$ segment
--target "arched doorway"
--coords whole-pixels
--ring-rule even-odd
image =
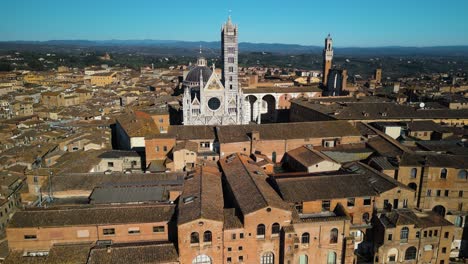
[[[274,96],[268,94],[268,95],[263,96],[261,104],[262,109],[261,114],[262,112],[262,123],[269,122],[274,122],[276,119],[276,100]]]
[[[206,255],[198,255],[194,260],[193,258],[192,264],[211,264],[212,262],[210,257]]]
[[[439,205],[435,206],[432,210],[434,212],[442,216],[443,217],[445,217],[446,211],[445,207],[441,205]]]

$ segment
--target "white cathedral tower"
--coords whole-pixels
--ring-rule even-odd
[[[192,67],[186,76],[183,83],[184,88],[183,105],[183,125],[224,125],[243,124],[242,105],[242,92],[238,82],[238,30],[237,25],[234,25],[229,17],[227,22],[223,25],[221,35],[221,48],[223,63],[223,71],[221,80],[216,74],[214,64],[212,68],[208,67],[206,59],[202,56],[201,51],[196,65]]]

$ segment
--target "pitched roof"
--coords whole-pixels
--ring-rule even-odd
[[[111,150],[103,153],[98,156],[100,158],[104,158],[113,159],[125,157],[140,157],[138,153],[135,151],[114,150],[113,150]]]
[[[401,156],[400,166],[422,166],[424,165],[432,167],[466,169],[468,169],[468,156],[462,155],[435,154],[433,153],[428,154],[426,153],[405,153]]]
[[[86,264],[91,247],[91,243],[85,243],[81,244],[55,244],[49,251],[47,256],[39,256],[33,257],[27,256],[23,256],[24,251],[11,251],[3,263],[10,264],[18,264],[16,263],[28,264]]]
[[[108,247],[97,247],[92,249],[89,255],[89,259],[88,264],[116,264],[139,263],[151,264],[170,263],[178,262],[178,255],[173,243],[156,244],[158,243],[133,243],[131,244],[114,244]]]
[[[199,167],[195,172],[189,174],[186,178],[182,193],[179,199],[178,218],[178,225],[183,224],[198,219],[208,219],[222,222],[224,215],[223,208],[224,204],[221,180],[221,175],[218,169],[207,165]]]
[[[376,196],[384,192],[397,187],[410,189],[404,185],[399,183],[390,177],[376,171],[366,165],[357,162],[348,164],[342,167],[348,171],[348,173],[327,174],[325,175],[310,174],[288,177],[284,174],[280,177],[274,178],[279,192],[285,201],[292,203],[307,201],[359,197]]]
[[[33,209],[16,212],[9,223],[8,228],[42,227],[71,226],[86,225],[124,224],[131,223],[141,223],[164,222],[169,222],[174,212],[174,206],[170,205],[158,206],[141,206],[134,205],[130,206],[99,207],[77,208],[63,208],[41,209]]]
[[[408,209],[397,209],[380,215],[379,219],[384,226],[388,228],[393,228],[397,226],[409,225],[413,225],[416,227],[422,228],[442,226],[450,226],[454,224],[445,219],[441,216],[433,212],[423,212],[415,211]]]
[[[91,204],[105,204],[128,203],[133,203],[140,202],[138,203],[149,202],[168,202],[168,195],[165,187],[161,186],[118,186],[116,187],[103,187],[95,188],[91,194],[89,199]]]
[[[234,154],[222,159],[220,162],[225,178],[235,200],[235,203],[240,211],[244,216],[251,213],[267,207],[272,207],[280,209],[288,210],[289,208],[269,184],[267,181],[268,176],[264,174],[262,169],[252,161],[251,162],[247,156],[239,154]]]
[[[329,161],[335,163],[337,162],[333,160],[320,152],[306,146],[302,146],[295,149],[291,150],[287,152],[287,155],[293,158],[300,163],[308,167],[319,163],[323,161]]]
[[[359,131],[349,123],[345,121],[328,121],[326,122],[311,122],[289,123],[262,124],[240,125],[234,125],[220,126],[216,128],[219,141],[221,143],[246,142],[250,140],[250,134],[254,131],[260,132],[260,140],[302,139],[315,138],[327,138],[347,136],[360,136]]]

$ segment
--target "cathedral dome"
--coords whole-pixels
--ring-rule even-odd
[[[212,74],[212,70],[207,66],[196,66],[189,71],[185,79],[185,82],[196,83],[200,83],[200,75],[204,76],[203,77],[203,82],[205,83],[208,81]]]

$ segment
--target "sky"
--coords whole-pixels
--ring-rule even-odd
[[[0,41],[23,40],[73,40],[146,39],[200,41],[219,41],[222,24],[230,13],[234,23],[239,25],[239,42],[302,44],[306,45],[323,45],[323,40],[329,32],[333,36],[335,47],[419,46],[468,45],[468,0],[304,0],[299,1],[287,0],[166,0],[0,0]]]

